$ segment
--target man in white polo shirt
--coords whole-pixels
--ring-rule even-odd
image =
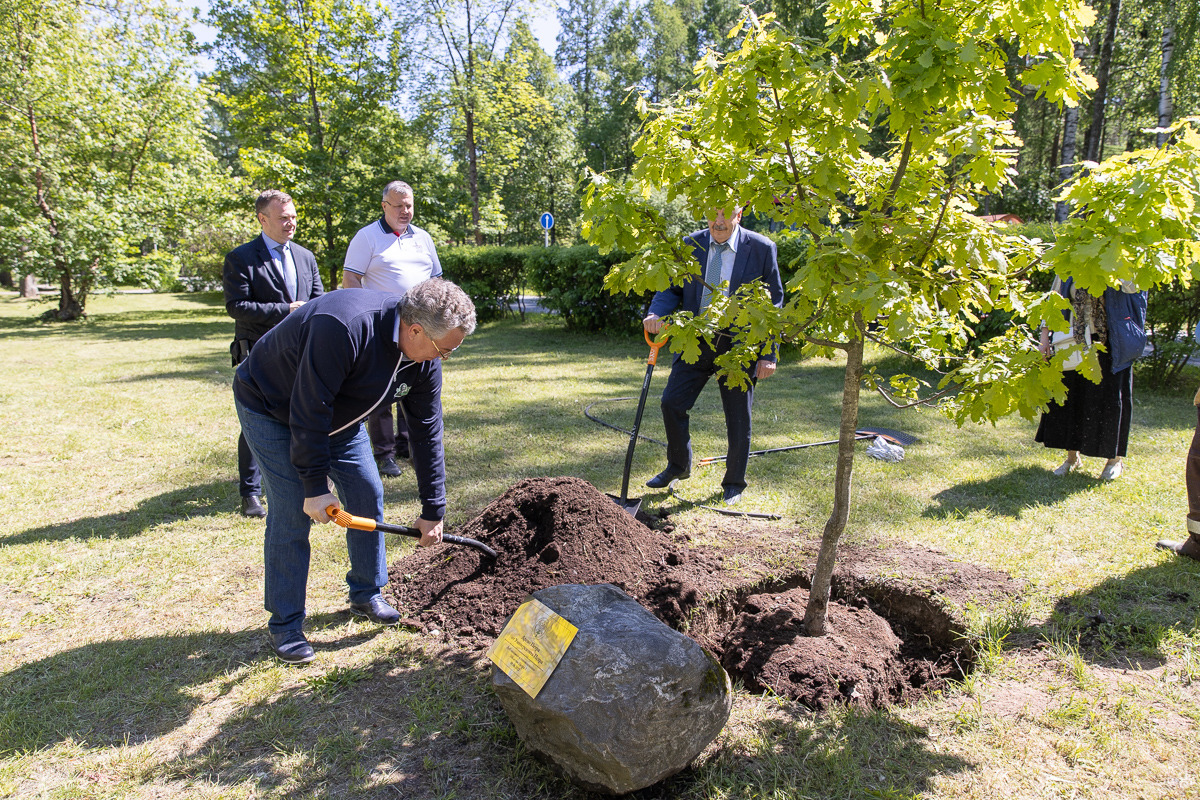
[[[440,276],[443,272],[430,234],[411,223],[414,213],[414,192],[410,185],[402,181],[392,181],[384,188],[382,196],[382,217],[359,230],[349,244],[344,262],[342,283],[344,288],[366,288],[404,295],[412,287],[428,278]],[[381,475],[395,477],[401,474],[396,458],[410,458],[407,423],[402,410],[398,411],[393,424],[392,403],[385,403],[368,415],[367,424],[375,458]]]

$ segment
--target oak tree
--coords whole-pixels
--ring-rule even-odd
[[[764,286],[749,285],[694,317],[683,311],[671,317],[671,350],[696,359],[699,339],[731,326],[740,330],[739,345],[719,361],[724,379],[735,384],[764,342],[795,340],[826,356],[844,356],[845,366],[833,507],[824,529],[805,620],[808,635],[824,634],[837,544],[849,520],[859,398],[864,386],[898,405],[933,403],[960,424],[993,420],[1015,412],[1029,418],[1065,395],[1061,374],[1065,352],[1045,361],[1036,348],[1037,325],[1065,331],[1063,298],[1031,288],[1028,278],[1035,269],[1053,270],[1093,293],[1128,278],[1144,288],[1190,273],[1200,254],[1200,135],[1183,123],[1163,149],[1133,152],[1078,172],[1064,198],[1075,211],[1053,246],[1009,233],[974,216],[982,197],[1007,185],[1014,172],[1018,142],[1011,122],[1022,85],[1055,104],[1073,106],[1092,85],[1075,54],[1075,44],[1095,16],[1080,0],[1052,0],[1034,5],[1007,0],[892,0],[868,3],[830,0],[824,39],[799,38],[747,10],[733,34],[741,44],[727,55],[709,51],[696,65],[692,88],[660,103],[649,105],[630,182],[594,176],[585,198],[583,234],[604,249],[618,247],[638,255],[610,271],[605,284],[614,292],[660,290],[701,273],[688,245],[667,233],[663,219],[645,199],[656,188],[683,199],[698,212],[742,204],[775,220],[803,242],[807,255],[795,264],[782,309],[774,308]],[[883,376],[863,361],[867,342],[906,353],[927,369],[945,373],[932,387],[909,375]],[[983,315],[999,310],[1018,320],[1002,334],[969,348]],[[1092,350],[1079,370],[1097,380],[1099,364]]]

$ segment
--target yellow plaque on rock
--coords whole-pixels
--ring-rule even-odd
[[[577,633],[577,627],[532,597],[520,606],[486,654],[490,660],[531,697],[535,698],[557,666]]]

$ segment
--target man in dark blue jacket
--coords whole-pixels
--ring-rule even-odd
[[[399,399],[409,420],[413,463],[423,510],[416,522],[423,547],[440,541],[445,510],[445,471],[441,399],[442,363],[475,328],[475,308],[467,295],[453,283],[437,278],[422,282],[403,296],[369,290],[333,292],[306,304],[265,335],[235,373],[235,404],[247,443],[261,467],[270,502],[266,520],[264,591],[272,648],[278,657],[293,664],[311,661],[315,653],[303,634],[311,522],[329,523],[328,506],[382,521],[383,489],[363,420],[378,404]],[[346,531],[350,570],[346,575],[351,612],[385,625],[395,625],[400,616],[379,594],[388,577],[382,532]]]
[[[710,212],[707,230],[696,231],[685,238],[702,268],[702,275],[655,294],[643,323],[647,333],[657,334],[663,325],[661,318],[679,309],[699,315],[708,307],[713,290],[732,296],[742,285],[758,280],[765,284],[776,307],[783,304],[783,289],[775,244],[770,239],[740,227],[742,210],[737,207],[729,218],[721,208]],[[728,329],[720,331],[712,344],[702,341],[699,359],[690,365],[677,353],[661,401],[667,440],[667,468],[646,483],[650,488],[664,488],[672,482],[690,477],[692,454],[688,414],[711,376],[717,372],[716,358],[730,350],[735,332]],[[722,482],[724,504],[737,504],[746,485],[745,475],[750,448],[753,389],[757,380],[774,374],[777,359],[772,348],[765,348],[748,371],[750,389],[731,388],[722,381],[719,386],[727,428],[726,472]]]
[[[223,268],[223,285],[227,312],[235,321],[235,337],[231,347],[232,362],[235,367],[245,360],[254,344],[269,330],[310,299],[322,295],[324,289],[313,253],[292,241],[297,227],[297,213],[291,196],[277,190],[265,190],[256,198],[255,207],[262,234],[236,248],[226,256]],[[261,504],[261,474],[243,436],[239,435],[238,446],[239,489],[242,515],[262,518],[266,513]]]

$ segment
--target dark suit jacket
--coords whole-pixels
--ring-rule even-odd
[[[739,225],[736,230],[736,256],[730,280],[730,295],[734,293],[744,284],[760,279],[765,284],[775,305],[781,308],[784,297],[781,275],[778,266],[776,245],[769,238],[748,230]],[[698,315],[703,287],[702,275],[691,276],[684,284],[655,293],[648,311],[660,317],[681,309]],[[707,263],[711,235],[706,228],[686,236],[684,242],[691,245],[702,270]],[[766,348],[760,357],[769,360],[775,360],[772,348]]]
[[[310,300],[325,293],[313,253],[294,242],[290,243],[290,249],[297,271],[297,297],[289,299],[282,279],[261,235],[229,252],[225,259],[223,269],[223,285],[227,311],[235,321],[235,339],[247,339],[251,346],[269,330],[288,316],[291,302],[295,300]]]

